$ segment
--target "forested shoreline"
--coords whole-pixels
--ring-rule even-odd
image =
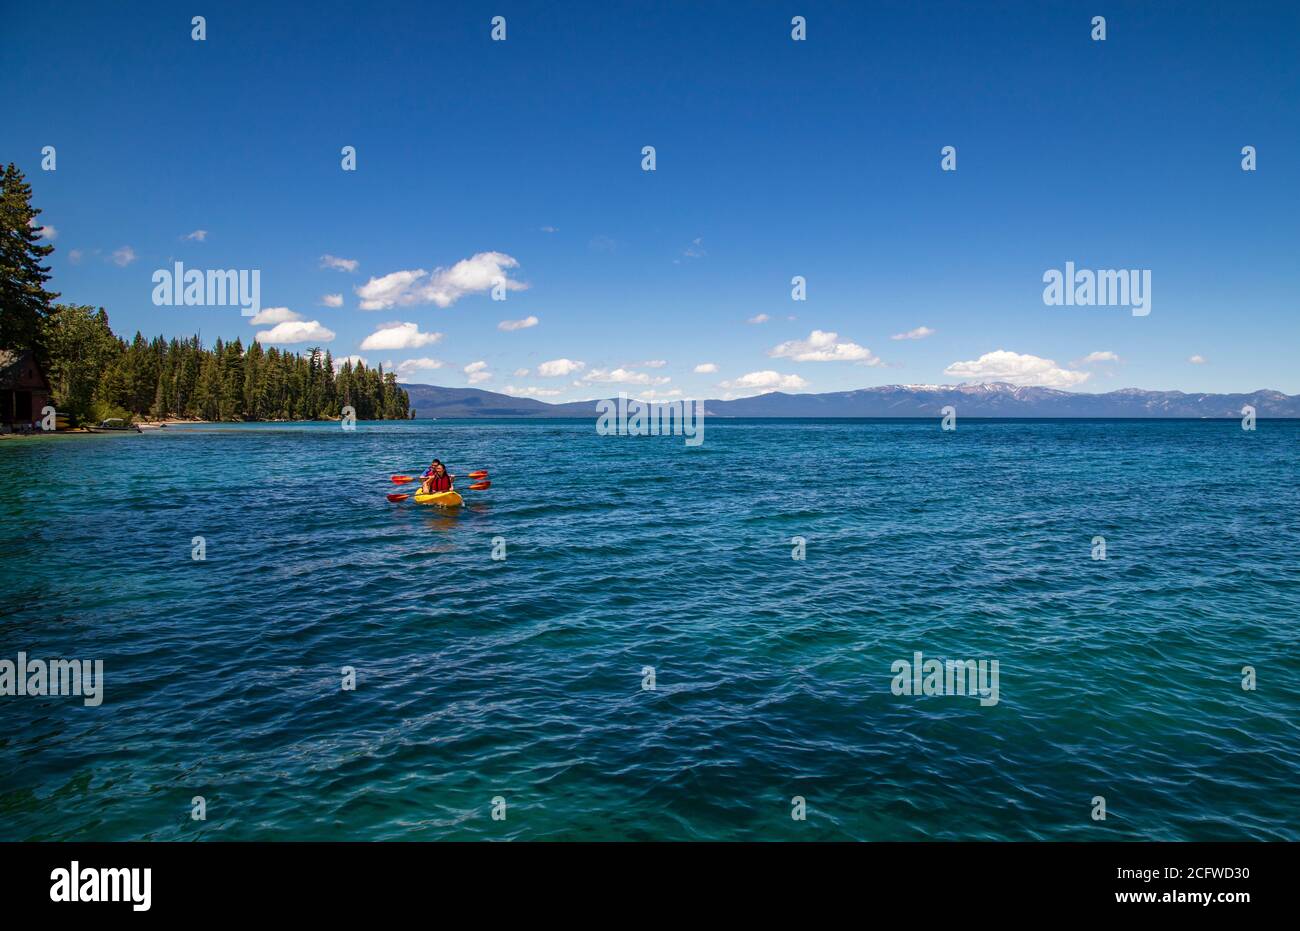
[[[86,305],[53,303],[60,295],[46,290],[50,268],[41,264],[55,249],[43,240],[36,218],[41,211],[30,206],[31,188],[15,165],[9,164],[0,178],[0,349],[32,350],[50,380],[55,409],[75,424],[111,418],[198,419],[213,421],[339,419],[345,406],[353,407],[357,420],[400,419],[410,417],[408,394],[397,385],[395,374],[346,360],[336,370],[331,353],[314,347],[301,354],[250,342],[217,340],[211,349],[203,347],[198,336],[148,339],[138,332],[129,341],[113,333],[106,310]]]
[[[336,372],[331,353],[314,348],[301,355],[252,342],[246,350],[239,339],[227,342],[218,339],[210,350],[203,347],[197,335],[186,339],[156,337],[150,340],[137,332],[130,343],[113,334],[104,310],[74,305],[54,305],[47,321],[50,377],[58,410],[76,419],[98,420],[127,415],[219,421],[262,420],[319,420],[340,418],[343,406],[352,406],[359,420],[402,419],[410,417],[408,394],[397,385],[395,374],[345,360]]]

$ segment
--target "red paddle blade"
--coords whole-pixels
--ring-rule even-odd
[[[411,496],[409,493],[388,493],[386,496],[389,501],[394,502],[405,500]]]
[[[491,481],[482,481],[470,485],[468,490],[485,490],[491,487]]]
[[[471,479],[484,479],[488,477],[488,470],[477,470],[467,473],[467,477]]]
[[[406,475],[392,475],[390,480],[394,483],[401,484],[412,482],[417,480],[417,477]]]

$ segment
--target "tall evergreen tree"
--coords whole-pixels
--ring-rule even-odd
[[[44,285],[50,279],[49,268],[40,262],[54,251],[53,245],[41,243],[40,227],[34,220],[42,212],[31,205],[31,188],[18,168],[11,162],[0,176],[0,349],[33,349],[42,364],[48,364],[49,356],[44,342],[45,332],[44,323],[50,312],[50,303],[60,295],[46,290]]]

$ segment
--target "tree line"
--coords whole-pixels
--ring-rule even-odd
[[[0,349],[32,349],[51,380],[55,408],[76,422],[134,416],[198,418],[206,420],[311,420],[339,418],[345,406],[353,407],[358,420],[409,418],[409,395],[397,385],[395,374],[346,360],[336,369],[331,353],[313,348],[302,354],[262,346],[254,340],[246,349],[239,338],[204,349],[198,337],[146,339],[139,331],[130,342],[113,333],[104,308],[52,303],[59,295],[45,289],[50,269],[40,263],[54,248],[42,242],[28,185],[20,171],[11,163],[0,178]]]

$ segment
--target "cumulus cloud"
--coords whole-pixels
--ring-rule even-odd
[[[763,370],[748,373],[735,380],[721,382],[721,387],[730,389],[749,390],[753,389],[764,390],[798,390],[808,386],[808,382],[800,376],[792,374],[787,375],[771,370]]]
[[[697,374],[708,374],[715,373],[718,371],[718,367],[715,363],[709,362],[697,364],[692,371]]]
[[[416,322],[390,322],[382,325],[374,332],[365,338],[359,347],[364,350],[391,350],[412,349],[435,343],[442,339],[443,334],[436,332],[421,332]]]
[[[1204,357],[1198,354],[1196,354],[1189,357],[1188,362],[1197,365],[1206,364],[1208,360]]]
[[[263,309],[249,319],[250,324],[255,326],[266,325],[273,325],[293,321],[298,321],[302,319],[301,315],[286,307],[272,307]]]
[[[767,314],[761,313],[745,320],[747,324],[756,325],[766,323],[770,318]]]
[[[208,231],[201,229],[197,229],[181,237],[182,240],[186,240],[202,242],[205,241],[208,234]]]
[[[1077,366],[1109,362],[1117,363],[1121,361],[1119,356],[1115,352],[1109,351],[1095,351],[1082,358],[1070,364]]]
[[[449,268],[438,267],[431,274],[422,269],[395,272],[371,280],[356,289],[363,310],[377,310],[391,307],[430,304],[445,308],[468,294],[487,292],[499,283],[508,291],[526,289],[529,285],[509,278],[507,270],[518,267],[519,263],[515,258],[500,252],[483,252],[458,262]]]
[[[882,361],[868,349],[852,342],[840,341],[836,332],[813,330],[806,340],[794,340],[781,343],[768,352],[769,356],[775,358],[788,358],[796,361],[807,362],[850,361],[871,366],[880,365]]]
[[[1090,373],[1062,369],[1052,360],[1004,350],[998,350],[981,355],[978,360],[955,362],[943,370],[946,375],[972,382],[1005,382],[1013,385],[1067,388],[1080,384],[1090,378]]]
[[[343,297],[340,292],[339,294],[328,294],[322,295],[321,302],[324,306],[335,308],[343,306]]]
[[[590,371],[583,377],[583,381],[589,383],[622,384],[653,385],[666,384],[672,380],[668,377],[654,377],[645,373],[619,367],[614,369],[594,369]]]
[[[463,370],[467,377],[468,383],[475,384],[489,380],[493,377],[493,373],[488,370],[487,362],[479,360],[466,365]]]
[[[891,340],[917,340],[926,338],[934,334],[937,330],[924,326],[920,326],[909,331],[892,335]]]
[[[544,377],[564,377],[585,368],[585,362],[561,358],[541,363],[537,369],[537,375]]]
[[[254,336],[257,342],[265,344],[278,344],[321,343],[333,341],[336,334],[316,321],[291,320],[282,322],[268,330],[259,332]]]
[[[417,372],[433,370],[443,367],[444,363],[440,360],[428,357],[404,360],[393,369],[398,376],[405,377]]]
[[[359,266],[359,260],[341,258],[328,254],[320,256],[320,268],[328,268],[351,273],[356,271]]]
[[[378,310],[390,307],[407,297],[415,283],[428,274],[423,270],[393,272],[387,275],[372,278],[364,285],[354,288],[355,293],[361,298],[360,309],[365,310]],[[407,305],[415,301],[406,300]]]
[[[643,367],[656,369],[664,367],[668,364],[666,360],[658,359],[653,360],[648,360],[638,363]]]
[[[539,324],[539,317],[530,315],[520,320],[504,320],[499,322],[498,329],[504,331],[513,331],[533,327]]]
[[[120,267],[125,267],[135,261],[137,256],[133,248],[128,245],[124,245],[116,250],[111,255],[111,260]]]

